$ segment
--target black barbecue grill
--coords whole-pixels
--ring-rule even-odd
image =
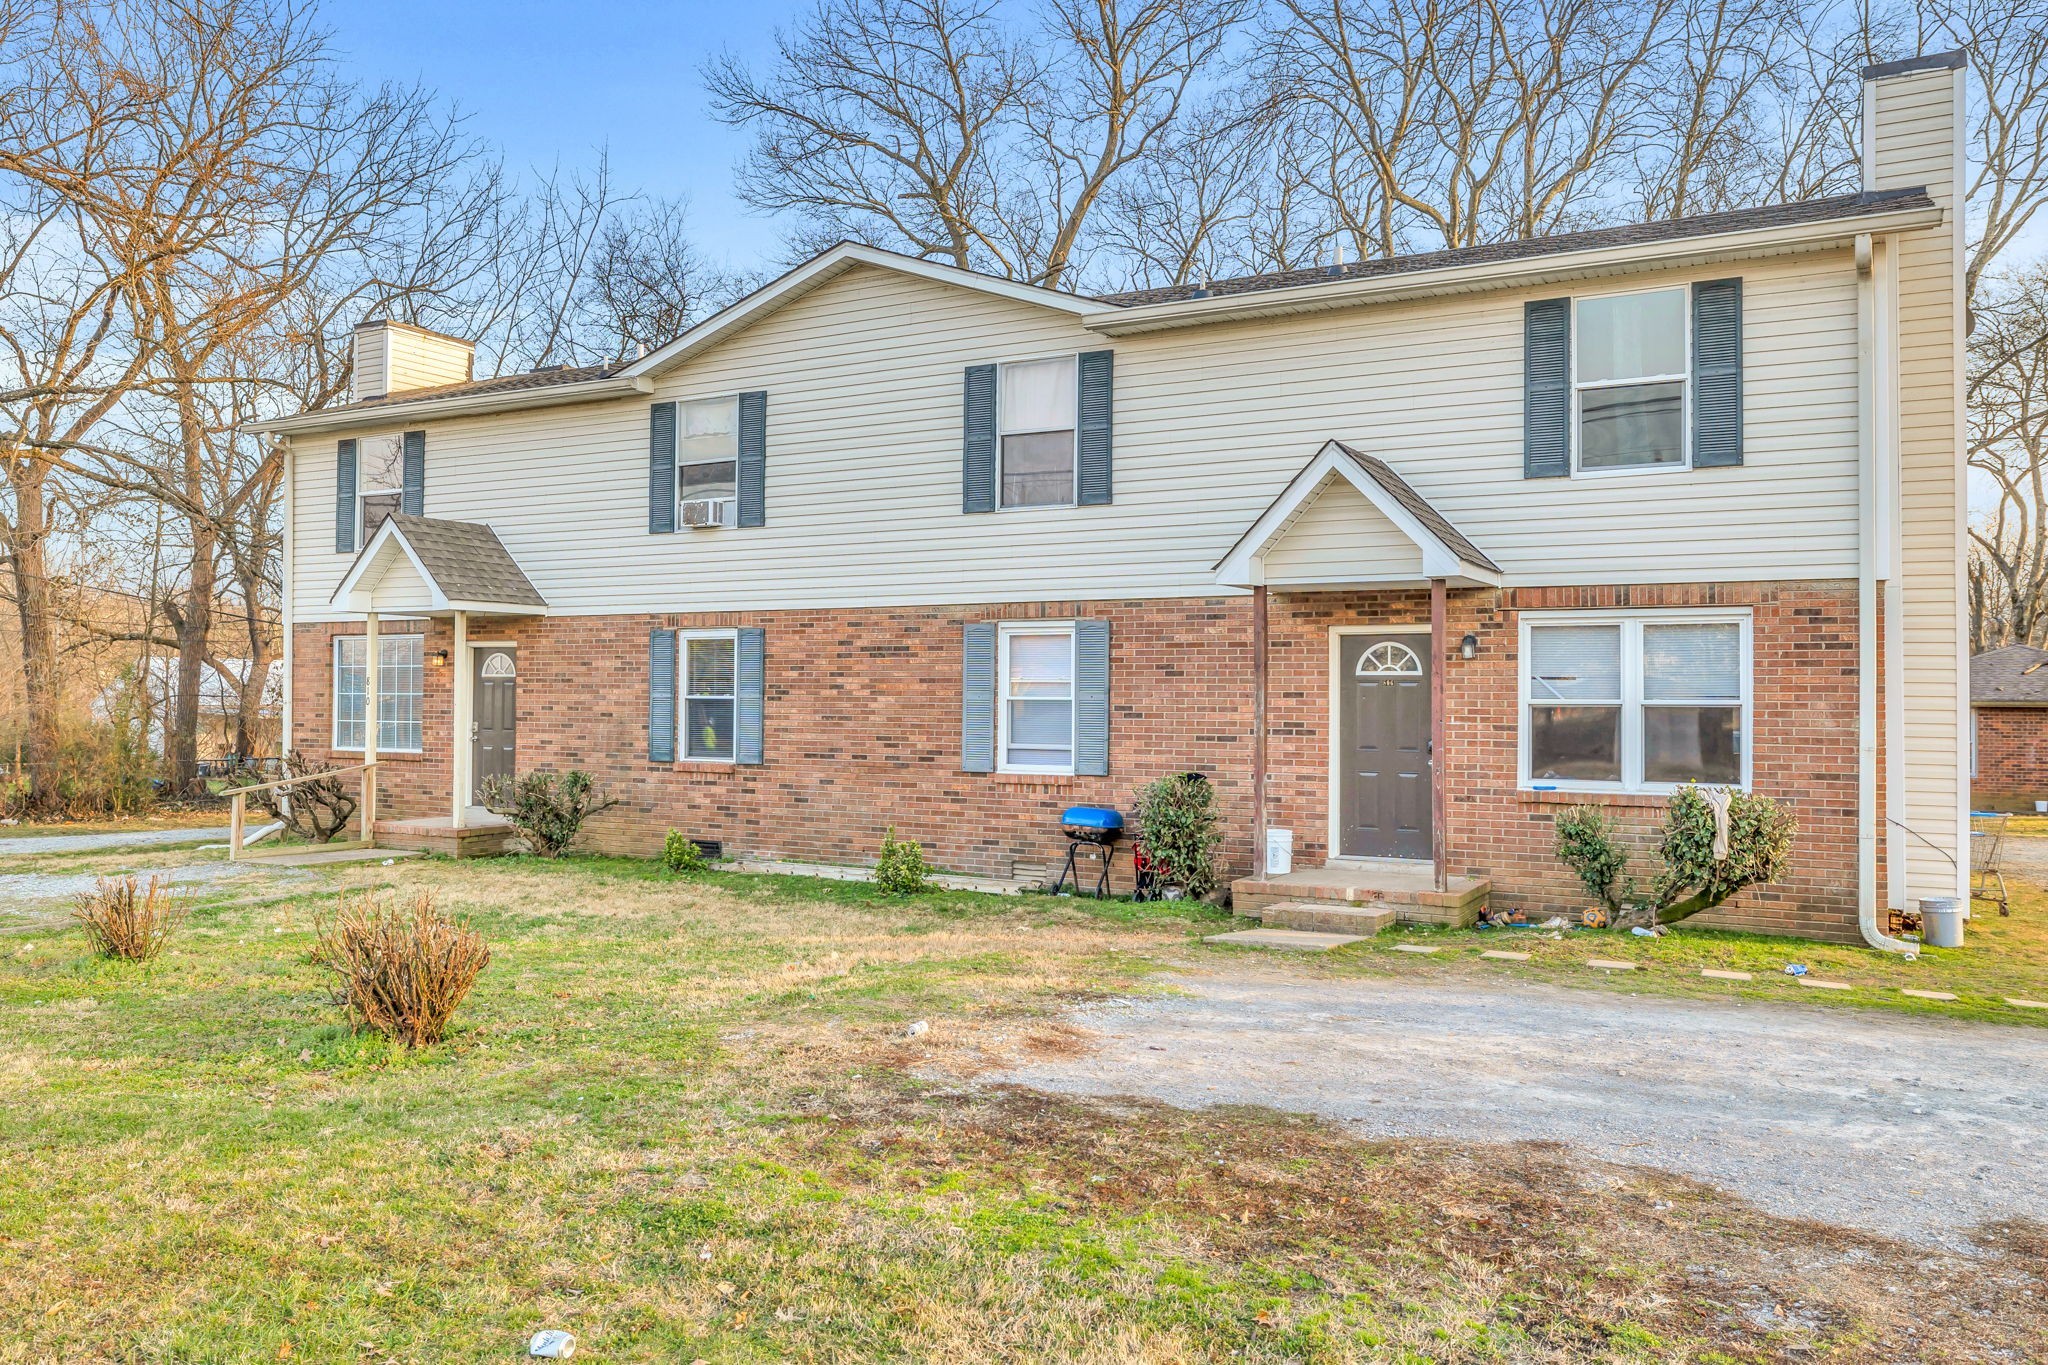
[[[1066,859],[1061,873],[1053,889],[1054,895],[1064,892],[1069,876],[1073,878],[1075,891],[1079,892],[1082,884],[1077,859],[1092,858],[1098,865],[1095,890],[1096,898],[1104,898],[1109,894],[1110,862],[1113,844],[1122,836],[1124,824],[1122,814],[1111,808],[1075,805],[1062,813],[1062,828],[1069,841]]]

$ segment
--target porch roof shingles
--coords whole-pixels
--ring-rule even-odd
[[[2028,645],[2014,644],[1987,651],[1973,657],[1970,662],[1971,703],[1979,705],[2048,706],[2048,651]]]
[[[394,514],[390,519],[415,556],[422,569],[450,602],[476,602],[545,608],[547,604],[492,529],[485,524]]]
[[[1499,573],[1501,568],[1384,461],[1356,450],[1340,441],[1333,443],[1462,560]]]

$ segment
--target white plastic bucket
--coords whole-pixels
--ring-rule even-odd
[[[1278,828],[1268,828],[1266,839],[1264,874],[1268,877],[1284,876],[1291,872],[1293,844],[1292,829]]]

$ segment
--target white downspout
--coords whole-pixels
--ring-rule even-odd
[[[1858,772],[1857,902],[1860,933],[1871,947],[1890,952],[1917,953],[1917,945],[1891,936],[1881,927],[1878,882],[1881,810],[1877,793],[1878,766],[1883,760],[1878,702],[1878,662],[1884,644],[1878,622],[1882,524],[1880,460],[1888,455],[1888,443],[1880,440],[1880,411],[1889,377],[1878,365],[1881,326],[1873,241],[1869,234],[1860,234],[1855,245],[1858,302],[1859,550],[1857,625],[1858,635]]]

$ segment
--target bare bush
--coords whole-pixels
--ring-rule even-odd
[[[153,876],[143,885],[133,875],[117,879],[100,878],[94,890],[79,895],[71,916],[81,924],[98,956],[141,962],[158,956],[188,911],[185,901],[163,879]]]
[[[282,822],[293,836],[322,843],[330,842],[345,829],[357,810],[358,799],[338,776],[321,776],[286,789],[272,788],[256,794],[253,799],[266,812]],[[291,750],[283,758],[285,773],[289,779],[333,772],[332,766],[308,758],[299,750]]]
[[[407,903],[396,903],[374,892],[343,899],[333,919],[320,924],[312,960],[340,979],[334,996],[356,1030],[372,1029],[414,1048],[442,1041],[453,1015],[491,959],[483,934],[438,911],[431,892],[421,891]]]

